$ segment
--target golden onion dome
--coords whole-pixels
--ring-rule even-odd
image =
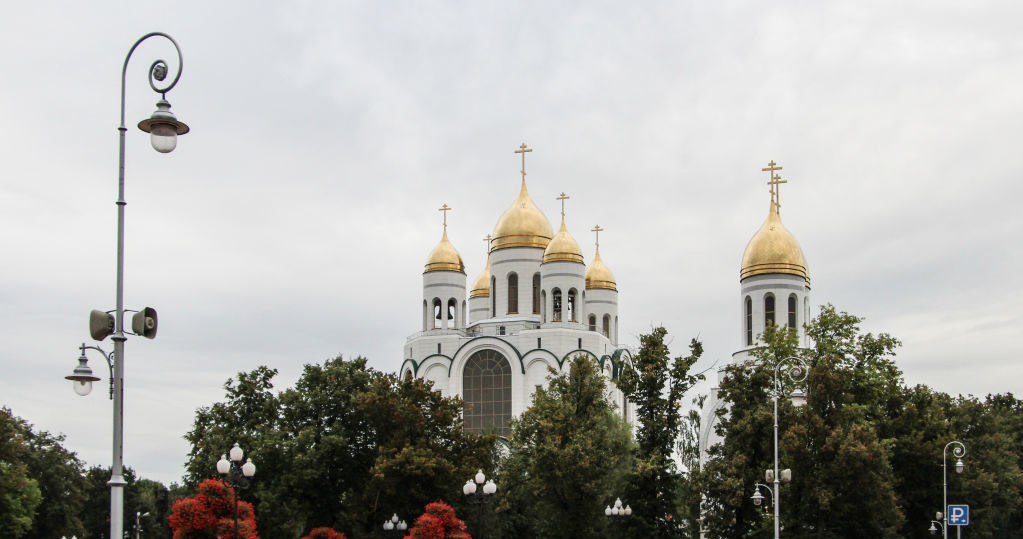
[[[579,245],[568,232],[563,218],[560,228],[558,232],[546,247],[542,260],[542,263],[557,261],[567,261],[583,263],[583,257]]]
[[[441,240],[429,255],[425,265],[424,273],[436,271],[452,271],[459,272],[464,274],[464,264],[459,254],[447,236],[445,227]]]
[[[489,297],[490,291],[490,282],[491,278],[490,267],[490,261],[488,256],[486,265],[483,271],[473,284],[470,294],[470,298],[483,297]]]
[[[743,256],[741,265],[740,280],[756,275],[767,274],[788,274],[802,277],[808,287],[810,282],[806,260],[798,243],[794,237],[782,224],[776,203],[772,201],[768,216],[765,222],[748,243]]]
[[[500,218],[495,228],[491,252],[504,248],[517,247],[529,247],[546,248],[553,237],[552,229],[548,220],[533,202],[529,196],[524,179],[519,194],[513,204]]]
[[[595,253],[593,261],[587,269],[585,275],[585,285],[586,289],[607,289],[617,291],[615,279],[612,273],[603,262],[600,256],[598,247]]]

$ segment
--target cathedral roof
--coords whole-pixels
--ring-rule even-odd
[[[459,272],[464,274],[464,264],[461,257],[453,245],[447,238],[446,226],[440,241],[427,258],[424,273],[436,271],[452,271]]]
[[[749,242],[742,257],[740,280],[756,275],[767,274],[788,274],[802,277],[808,287],[810,282],[806,260],[800,246],[794,237],[782,224],[777,203],[772,199],[767,219]]]
[[[603,262],[600,256],[598,245],[593,261],[587,269],[585,275],[585,285],[586,289],[607,289],[617,291],[615,279],[612,273]]]
[[[519,195],[513,204],[500,218],[494,230],[491,252],[504,248],[517,247],[529,247],[546,248],[553,237],[551,226],[544,214],[540,211],[530,198],[523,178]]]
[[[489,256],[488,256],[485,268],[473,285],[470,292],[470,298],[483,297],[489,297],[490,293],[490,283],[491,277]]]
[[[563,218],[560,228],[558,232],[546,247],[541,263],[556,261],[569,261],[583,263],[583,257],[579,245],[568,232]]]

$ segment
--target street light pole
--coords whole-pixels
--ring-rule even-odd
[[[137,511],[136,516],[136,521],[135,525],[136,535],[136,539],[140,539],[140,533],[141,529],[140,524],[140,519],[151,514],[148,512],[142,513]]]
[[[161,58],[152,63],[149,69],[149,83],[151,88],[161,95],[156,111],[147,119],[139,123],[138,127],[143,131],[151,134],[151,144],[159,153],[168,153],[176,147],[176,137],[189,131],[189,127],[175,118],[166,99],[166,93],[176,85],[181,75],[183,64],[180,48],[174,39],[162,32],[152,32],[143,36],[134,43],[126,55],[122,68],[120,108],[117,216],[116,307],[114,317],[96,310],[90,320],[90,331],[98,341],[112,334],[114,349],[111,355],[104,354],[111,365],[113,409],[112,463],[110,480],[111,494],[110,538],[123,538],[123,488],[126,483],[123,476],[123,415],[124,343],[127,339],[124,327],[124,242],[125,202],[124,191],[125,145],[125,95],[127,66],[133,53],[142,42],[151,37],[160,36],[170,41],[178,54],[178,70],[172,81],[165,86],[157,86],[167,78],[167,63]],[[83,365],[80,360],[80,365],[68,379],[74,382],[76,392],[85,395],[91,388],[91,382],[98,380],[84,364],[86,372],[80,370]],[[151,338],[155,336],[156,320],[155,311],[147,308],[140,327],[133,326],[135,333]],[[109,317],[111,328],[97,328],[92,325],[99,320],[103,326]]]
[[[484,539],[484,507],[489,501],[489,496],[496,494],[497,487],[493,480],[487,480],[482,470],[478,470],[474,477],[468,480],[463,486],[463,492],[469,499],[470,503],[479,506],[478,531],[477,538]]]
[[[385,536],[396,539],[404,536],[404,533],[407,529],[407,524],[404,520],[400,520],[397,514],[395,512],[390,519],[384,521],[383,528]]]
[[[774,523],[774,539],[780,539],[780,489],[781,475],[779,471],[779,421],[778,402],[782,394],[782,382],[785,377],[797,384],[806,380],[808,375],[808,366],[804,360],[796,357],[787,357],[780,360],[774,365],[772,390],[773,410],[773,489],[764,485],[757,484],[757,490],[752,499],[755,505],[759,505],[763,498],[759,491],[759,486],[763,486],[771,492],[773,501]],[[797,388],[791,394],[792,404],[797,407],[805,404],[805,396],[801,390]]]
[[[943,502],[942,511],[944,524],[942,530],[944,539],[948,538],[948,512],[947,489],[948,485],[947,480],[947,455],[949,447],[953,448],[953,454],[957,459],[955,466],[956,473],[961,473],[964,469],[964,464],[961,459],[966,453],[966,447],[962,442],[956,441],[951,441],[944,446],[943,451],[943,462],[942,466],[943,472]]]
[[[250,479],[254,476],[256,469],[250,458],[244,464],[240,464],[245,453],[236,442],[227,455],[223,455],[216,465],[217,472],[225,477],[225,481],[232,487],[234,501],[234,535],[235,539],[239,538],[238,490],[248,487]]]

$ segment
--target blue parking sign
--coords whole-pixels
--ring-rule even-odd
[[[948,525],[955,526],[965,526],[969,525],[969,505],[948,505],[947,510]]]

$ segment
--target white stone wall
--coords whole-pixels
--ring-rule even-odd
[[[491,274],[493,281],[490,293],[496,300],[496,318],[509,316],[508,309],[508,275],[514,272],[518,277],[518,307],[517,316],[539,321],[539,314],[534,315],[532,309],[532,285],[533,275],[539,272],[543,253],[543,249],[530,247],[515,247],[497,250],[490,254]]]
[[[553,290],[556,288],[560,290],[562,295],[562,322],[573,322],[569,319],[568,304],[569,291],[574,289],[576,293],[576,306],[578,311],[575,315],[575,323],[584,325],[586,309],[584,300],[585,286],[585,265],[581,263],[568,261],[553,261],[540,265],[542,295],[544,303],[543,318],[544,323],[554,322],[554,303]]]
[[[610,320],[609,333],[609,338],[612,343],[618,343],[618,293],[614,290],[593,288],[586,290],[586,304],[585,311],[588,315],[582,322],[588,327],[588,318],[591,314],[596,316],[596,332],[601,334],[603,327],[603,319],[604,315],[608,315]]]
[[[744,352],[751,348],[746,341],[746,297],[750,297],[752,302],[752,329],[754,344],[755,347],[758,335],[762,334],[765,328],[765,311],[764,300],[769,293],[775,296],[775,324],[779,326],[787,325],[788,317],[788,299],[790,295],[796,295],[796,326],[799,332],[799,342],[801,346],[808,346],[808,340],[803,326],[809,319],[810,290],[803,278],[799,276],[786,274],[766,274],[749,277],[741,281],[741,291],[739,305],[740,352]]]
[[[486,319],[490,316],[490,296],[484,297],[471,297],[468,301],[468,307],[469,311],[468,315],[469,325]]]

